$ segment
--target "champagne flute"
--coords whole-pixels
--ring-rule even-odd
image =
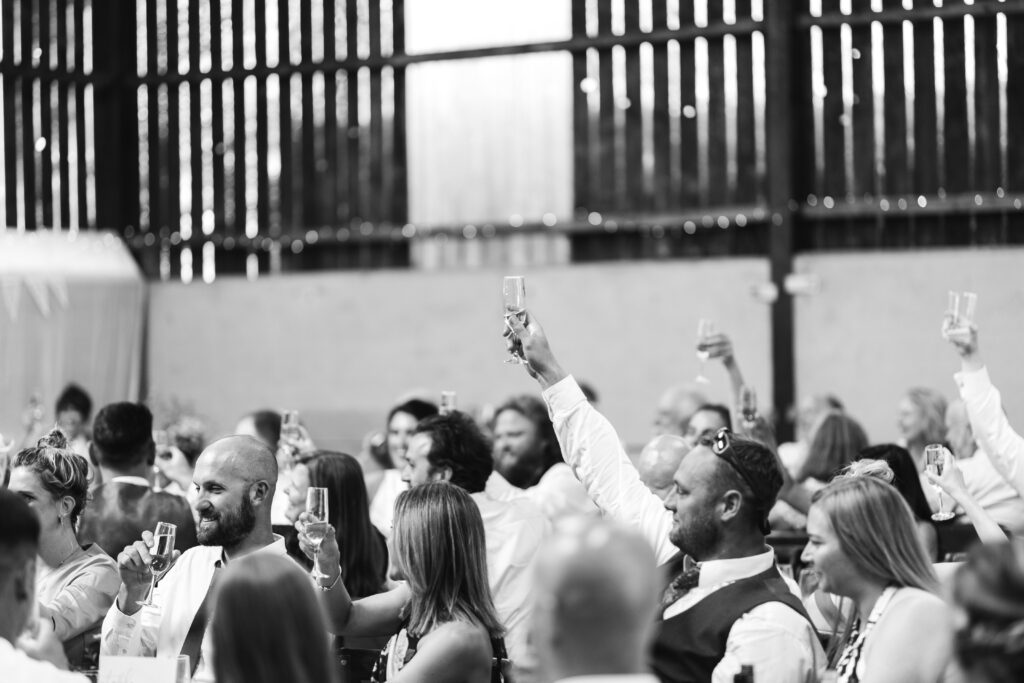
[[[506,276],[503,280],[503,292],[505,316],[515,315],[521,318],[525,308],[525,279],[521,276]],[[512,338],[513,345],[510,357],[504,362],[514,364],[525,364],[526,360],[519,340],[513,333]]]
[[[713,320],[701,318],[698,324],[696,355],[700,362],[700,370],[694,381],[705,384],[710,382],[704,375],[705,363],[710,357],[710,352],[705,346],[707,342],[715,333],[715,326]]]
[[[149,551],[151,556],[151,585],[146,600],[137,602],[142,607],[153,605],[152,599],[156,584],[170,569],[175,545],[176,525],[170,523],[158,522],[154,534],[154,542]]]
[[[757,398],[755,390],[752,386],[744,385],[740,389],[740,408],[742,417],[745,423],[752,424],[756,422],[757,416]]]
[[[440,400],[439,413],[442,415],[447,415],[456,411],[457,410],[456,401],[456,392],[452,391],[442,391]]]
[[[939,444],[928,444],[925,449],[926,470],[937,477],[941,477],[944,469],[948,464],[946,460],[944,447]],[[931,515],[931,519],[935,521],[945,521],[951,519],[955,516],[953,512],[944,511],[943,500],[943,493],[940,486],[932,484],[937,493],[939,502],[939,511]]]
[[[191,674],[190,659],[189,655],[180,654],[176,656],[175,677],[175,683],[190,683],[192,679]]]
[[[317,559],[320,547],[326,535],[329,515],[328,506],[327,489],[322,487],[310,487],[307,492],[306,511],[309,517],[304,529],[304,533],[314,547],[314,557],[313,578],[318,579],[324,576],[318,568]]]

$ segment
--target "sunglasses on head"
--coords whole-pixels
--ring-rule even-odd
[[[728,428],[723,427],[715,432],[706,432],[698,438],[698,445],[710,448],[715,455],[725,461],[740,477],[747,486],[753,499],[753,504],[757,507],[757,489],[753,484],[753,478],[734,456],[732,452],[733,436]],[[762,532],[766,535],[770,534],[771,528],[767,518],[767,511],[763,511],[763,516],[760,523]]]
[[[724,427],[713,433],[709,431],[701,435],[698,440],[699,445],[710,448],[714,454],[729,464],[732,468],[741,478],[750,490],[751,494],[756,495],[757,488],[753,484],[751,475],[746,470],[736,459],[732,452],[733,435],[728,428]]]

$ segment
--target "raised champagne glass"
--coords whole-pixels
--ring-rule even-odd
[[[710,383],[704,374],[705,366],[706,362],[710,359],[710,352],[707,348],[707,344],[710,339],[715,333],[715,326],[713,320],[701,318],[698,323],[696,355],[700,363],[700,369],[695,381],[704,384]]]
[[[327,489],[322,487],[310,487],[307,492],[306,509],[309,518],[303,531],[314,548],[314,557],[313,578],[318,579],[324,576],[319,570],[317,559],[321,544],[326,536],[329,518]]]
[[[157,583],[167,572],[171,567],[175,545],[176,525],[170,523],[158,522],[154,534],[154,542],[149,551],[151,556],[150,568],[151,572],[151,585],[146,599],[137,603],[143,607],[153,605],[152,598]]]
[[[925,459],[927,471],[937,477],[941,477],[945,467],[949,465],[947,461],[944,447],[939,444],[928,444],[925,449]],[[944,510],[942,489],[938,485],[932,484],[937,493],[939,502],[939,511],[932,514],[931,519],[935,521],[944,521],[952,519],[955,515],[952,511],[948,512]]]
[[[457,399],[455,391],[442,391],[440,399],[439,413],[442,415],[447,415],[457,411]]]
[[[525,278],[521,276],[506,276],[503,280],[504,311],[506,319],[510,316],[518,316],[521,320],[525,309]],[[525,364],[526,361],[521,342],[516,335],[512,332],[512,348],[510,357],[504,362],[515,364]]]

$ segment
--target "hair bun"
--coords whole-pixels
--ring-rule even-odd
[[[62,430],[58,428],[54,428],[49,432],[37,441],[37,447],[44,447],[63,450],[69,447],[67,437]]]

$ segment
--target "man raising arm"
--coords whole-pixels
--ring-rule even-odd
[[[521,342],[529,373],[540,383],[564,457],[605,514],[638,529],[653,546],[659,563],[665,563],[680,549],[696,562],[673,581],[663,600],[662,616],[649,662],[656,675],[665,683],[730,682],[743,665],[753,665],[757,683],[793,683],[816,680],[825,667],[825,657],[793,586],[788,585],[775,567],[773,550],[765,544],[766,516],[783,482],[774,455],[764,446],[721,429],[713,439],[704,439],[683,458],[674,478],[675,487],[664,503],[644,486],[609,422],[589,405],[573,378],[557,362],[540,325],[526,313],[525,320],[509,316],[510,331]]]

